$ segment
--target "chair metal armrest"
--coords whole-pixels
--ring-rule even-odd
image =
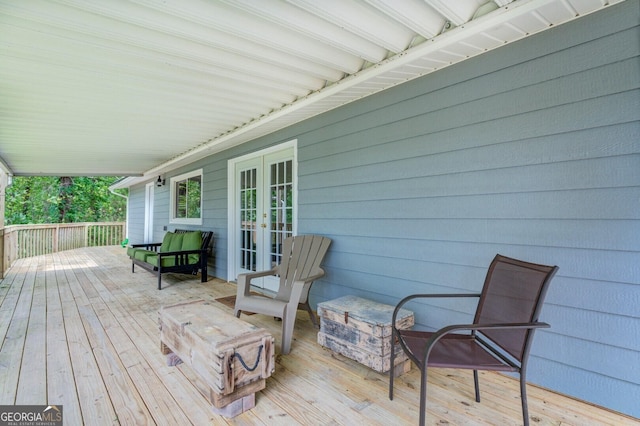
[[[426,362],[434,345],[445,336],[457,331],[476,331],[486,329],[520,329],[524,328],[529,329],[550,328],[550,324],[543,322],[537,322],[533,323],[506,323],[484,324],[460,324],[447,326],[440,329],[433,334],[425,343],[423,354],[424,354],[423,365],[426,365]]]
[[[530,329],[539,328],[550,328],[550,324],[543,322],[536,322],[532,323],[503,323],[481,324],[465,324],[449,325],[438,330],[433,334],[432,339],[438,340],[446,335],[456,331],[476,331],[486,329],[513,329],[532,328]]]
[[[392,317],[392,324],[395,328],[395,323],[397,315],[403,305],[410,301],[414,299],[423,298],[457,298],[476,297],[480,297],[481,293],[443,293],[441,294],[436,293],[432,294],[415,294],[407,296],[400,301],[396,306],[393,312]]]

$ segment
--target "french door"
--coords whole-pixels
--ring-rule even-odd
[[[233,231],[235,243],[233,250],[235,277],[241,273],[267,270],[280,263],[282,244],[283,240],[295,233],[296,203],[295,160],[293,147],[272,152],[265,153],[235,162],[234,173],[234,216]],[[267,277],[251,282],[256,286],[276,291],[278,287],[278,279],[274,277]]]

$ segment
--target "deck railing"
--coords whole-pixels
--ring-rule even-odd
[[[4,228],[4,266],[6,271],[16,259],[29,257],[82,247],[116,245],[120,244],[125,238],[125,222],[85,222],[83,223],[28,225],[12,225]]]

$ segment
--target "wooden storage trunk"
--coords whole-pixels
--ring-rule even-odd
[[[215,408],[224,408],[235,401],[254,394],[265,387],[265,379],[271,375],[275,368],[274,347],[274,339],[267,331],[245,322],[224,311],[213,302],[197,301],[162,307],[159,313],[161,349],[166,354],[172,352],[193,369],[210,389],[208,397]]]
[[[318,315],[320,319],[321,330],[318,334],[318,343],[324,347],[357,361],[381,373],[390,371],[391,327],[391,320],[394,306],[379,303],[355,296],[346,296],[318,304]],[[394,366],[396,375],[408,372],[410,368],[410,360],[397,345]],[[414,317],[413,312],[403,309],[399,313],[397,325],[401,328],[409,328],[414,325]]]

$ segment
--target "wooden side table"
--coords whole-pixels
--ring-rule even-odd
[[[391,320],[394,306],[379,303],[359,297],[350,295],[318,304],[318,315],[320,319],[320,331],[318,335],[318,343],[324,347],[361,363],[380,373],[388,372],[391,368],[390,361],[391,337],[392,333]],[[394,366],[394,375],[399,375],[409,371],[411,367],[411,362],[401,349],[397,348]],[[403,309],[398,317],[398,327],[403,328],[409,328],[414,325],[414,316],[413,312]]]

